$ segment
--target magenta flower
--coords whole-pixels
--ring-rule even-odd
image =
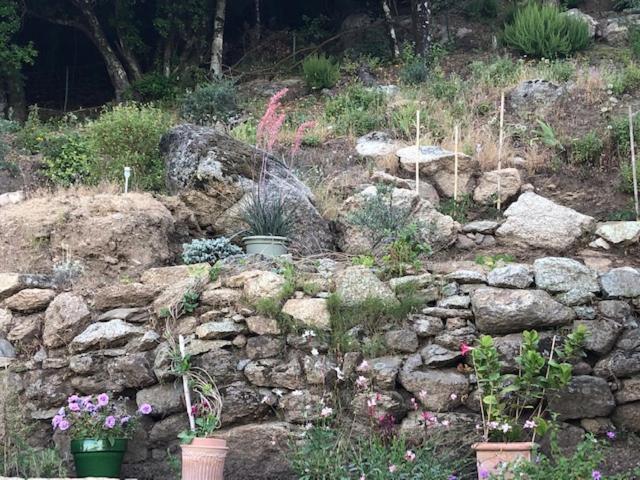
[[[601,480],[601,475],[600,471],[596,470],[593,470],[592,473],[592,479],[595,480]]]
[[[606,434],[609,439],[611,440],[615,440],[617,435],[616,436],[616,432],[612,431],[608,431]]]
[[[73,412],[77,412],[81,409],[79,404],[75,402],[71,402],[73,403],[69,403],[69,410]]]
[[[479,475],[481,479],[485,479],[489,478],[489,471],[485,469],[480,469],[479,474]]]
[[[70,427],[70,423],[65,419],[61,419],[58,425],[59,430],[61,431],[65,431],[69,429]]]
[[[122,416],[120,420],[120,424],[123,425],[127,424],[130,420],[131,417],[129,416]]]
[[[107,405],[109,402],[109,396],[105,393],[101,393],[97,398],[97,403],[99,407],[103,407]]]
[[[80,397],[78,395],[74,394],[75,395],[71,395],[68,399],[68,402],[69,404],[74,403],[76,403],[80,401]]]
[[[64,418],[64,417],[60,415],[57,415],[53,417],[52,422],[52,426],[54,429],[58,428],[58,427],[60,423]]]
[[[139,408],[139,412],[144,415],[147,415],[151,413],[152,411],[152,406],[146,403],[144,404],[142,404]]]
[[[114,428],[116,423],[116,420],[114,416],[107,416],[104,422],[104,427],[110,429]]]

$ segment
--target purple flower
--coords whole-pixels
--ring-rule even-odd
[[[608,431],[606,434],[609,439],[611,440],[615,440],[617,435],[616,436],[616,432],[612,431]]]
[[[147,415],[151,413],[152,412],[152,408],[150,404],[144,403],[139,408],[139,412],[144,415]]]
[[[97,398],[97,403],[99,407],[103,407],[107,405],[109,402],[109,396],[105,393],[101,393]]]
[[[592,473],[592,479],[595,480],[601,480],[601,475],[600,471],[596,470],[593,470]]]
[[[74,394],[75,395],[71,395],[68,399],[68,402],[69,404],[74,403],[76,403],[80,401],[80,397],[79,396]]]
[[[489,478],[489,471],[485,469],[480,469],[479,474],[479,475],[481,479],[485,479]]]
[[[69,410],[73,412],[77,412],[81,409],[79,404],[75,402],[71,402],[70,404],[69,402]]]
[[[61,419],[58,425],[59,430],[64,431],[68,430],[70,427],[70,423],[65,419]]]
[[[121,425],[123,425],[127,424],[130,420],[131,417],[127,415],[128,416],[125,416],[121,417],[120,422]]]
[[[115,427],[116,421],[115,417],[113,416],[107,416],[104,422],[104,426],[109,429],[111,429]]]
[[[64,417],[60,415],[57,415],[53,417],[52,422],[52,426],[54,429],[58,428],[58,427],[60,423],[64,418]]]
[[[448,478],[447,480],[459,480],[457,476],[455,474],[451,474]]]
[[[84,407],[84,411],[91,413],[95,411],[96,407],[91,402],[87,402]]]
[[[59,416],[64,417],[66,416],[66,412],[64,407],[63,407],[59,409],[58,414]]]

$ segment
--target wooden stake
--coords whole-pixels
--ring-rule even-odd
[[[416,115],[417,120],[416,121],[416,144],[417,150],[416,165],[415,174],[416,192],[419,196],[419,181],[420,183],[419,174],[419,169],[420,161],[419,163],[420,155],[420,111],[418,108]]]
[[[182,374],[184,397],[189,420],[189,423],[191,431],[195,431],[195,421],[194,417],[192,413],[192,407],[191,398],[188,379],[186,374]],[[182,334],[179,337],[179,347],[182,360],[185,359],[186,355],[185,340]]]
[[[501,209],[501,167],[502,155],[504,136],[504,112],[505,96],[503,91],[501,95],[500,118],[499,146],[498,151],[497,193],[497,210],[500,211]]]
[[[635,144],[634,135],[633,118],[631,106],[629,106],[629,130],[630,136],[631,158],[632,177],[634,193],[635,212],[636,216],[636,221],[640,221],[640,211],[638,191],[637,172],[635,153]]]
[[[458,198],[458,155],[459,133],[459,127],[460,126],[456,125],[454,131],[454,201],[457,202]]]

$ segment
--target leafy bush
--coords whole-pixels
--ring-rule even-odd
[[[152,72],[146,74],[141,78],[133,82],[126,95],[129,99],[144,102],[164,100],[174,100],[178,93],[177,83],[175,79],[156,72]]]
[[[591,41],[587,24],[581,20],[564,14],[554,5],[530,2],[517,11],[512,22],[505,25],[503,36],[505,44],[525,54],[541,58],[551,58],[564,57],[587,47]]]
[[[132,184],[146,190],[162,190],[164,186],[164,165],[159,148],[159,143],[162,135],[168,131],[172,121],[170,115],[162,110],[153,106],[136,104],[124,104],[103,112],[99,118],[87,125],[87,133],[97,154],[103,157],[97,165],[99,176],[114,181],[121,182],[125,165],[133,168]]]
[[[631,62],[622,69],[614,73],[610,79],[610,89],[614,95],[620,95],[634,91],[640,87],[640,68],[636,63]]]
[[[515,62],[510,57],[500,57],[489,63],[481,61],[474,61],[470,66],[473,77],[478,81],[485,85],[506,86],[514,83],[518,81],[522,73],[523,62],[519,61]]]
[[[75,184],[86,183],[91,183],[94,170],[94,153],[88,139],[79,132],[71,131],[67,133],[62,131],[55,134],[49,134],[43,143],[41,149],[45,164],[44,175],[55,184],[67,187]]]
[[[17,132],[16,139],[16,144],[21,148],[32,154],[40,153],[43,144],[48,134],[52,131],[52,127],[40,120],[39,114],[37,106],[32,106],[29,110],[28,116],[22,128]]]
[[[183,249],[182,258],[185,264],[208,263],[214,264],[219,260],[226,258],[233,255],[238,255],[243,253],[241,248],[231,243],[229,239],[225,237],[221,237],[214,239],[194,239],[192,242],[183,244]]]
[[[0,118],[0,134],[13,133],[17,132],[20,128],[20,125],[16,122],[11,120],[3,119],[5,118]]]
[[[584,166],[590,166],[598,164],[599,161],[604,149],[604,144],[599,135],[595,132],[590,132],[581,138],[575,139],[572,141],[570,149],[570,162],[577,165]]]
[[[194,91],[186,96],[183,100],[181,108],[181,114],[187,120],[199,124],[212,124],[220,121],[225,122],[236,112],[237,108],[236,89],[234,83],[230,80],[222,80],[198,86]]]
[[[430,69],[425,60],[421,57],[416,57],[403,65],[400,71],[400,78],[403,83],[410,85],[420,84],[426,82],[429,77],[429,73]]]
[[[384,125],[385,121],[385,112],[386,100],[383,92],[366,88],[359,84],[353,84],[343,92],[328,101],[325,110],[325,115],[330,122],[334,123],[337,133],[344,134],[363,135]]]
[[[340,66],[324,55],[312,54],[305,58],[302,65],[304,78],[305,82],[310,88],[315,89],[333,88],[337,83],[340,78]]]
[[[459,95],[463,88],[463,84],[459,76],[454,74],[449,77],[447,77],[443,70],[439,67],[435,67],[430,75],[428,87],[430,92],[436,99],[452,101]]]
[[[625,161],[620,164],[619,176],[620,174],[620,190],[626,193],[634,193],[633,178],[633,173],[631,165],[629,161]],[[640,164],[636,162],[636,175],[640,180]]]

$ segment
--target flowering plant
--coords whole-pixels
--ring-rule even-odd
[[[518,369],[517,374],[503,373],[498,351],[494,345],[492,337],[486,335],[481,337],[477,346],[473,348],[463,344],[461,348],[463,354],[470,354],[481,396],[480,406],[483,422],[483,436],[486,441],[516,441],[529,438],[533,442],[537,434],[544,435],[552,425],[545,398],[548,393],[561,389],[569,383],[572,377],[572,366],[569,361],[584,354],[581,349],[588,331],[583,327],[579,327],[572,333],[566,336],[562,346],[557,346],[557,336],[553,337],[550,351],[547,357],[540,352],[540,335],[535,331],[523,331],[520,354],[515,359]]]
[[[127,439],[132,437],[139,417],[150,414],[152,410],[151,406],[147,404],[141,405],[136,413],[132,415],[124,409],[122,403],[112,401],[106,392],[96,396],[85,396],[71,395],[67,400],[67,405],[61,408],[53,418],[52,423],[53,429],[57,431],[68,432],[73,439],[90,439],[105,440]]]

